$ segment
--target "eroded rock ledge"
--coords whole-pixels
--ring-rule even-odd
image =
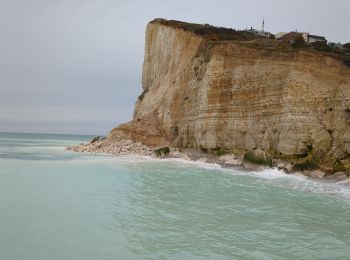
[[[164,146],[181,149],[192,149],[210,154],[232,154],[241,159],[247,152],[259,149],[264,152],[274,165],[286,169],[310,172],[320,171],[329,176],[341,172],[348,176],[350,169],[350,70],[339,57],[305,50],[282,50],[264,47],[255,39],[240,35],[235,32],[230,36],[222,38],[203,34],[200,26],[157,19],[147,25],[142,82],[143,91],[136,103],[133,120],[112,130],[102,143],[110,146],[123,140],[129,140],[152,148]]]

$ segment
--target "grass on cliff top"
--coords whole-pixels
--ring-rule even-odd
[[[260,39],[264,37],[257,36],[251,33],[244,31],[238,31],[234,29],[230,28],[218,27],[207,24],[201,24],[189,23],[173,20],[168,20],[157,18],[150,23],[159,23],[163,25],[170,26],[176,28],[182,29],[207,38],[214,41],[226,41],[231,40],[248,41],[256,39]]]

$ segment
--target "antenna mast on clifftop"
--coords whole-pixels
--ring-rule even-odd
[[[262,32],[264,32],[264,19],[263,17],[262,26]]]

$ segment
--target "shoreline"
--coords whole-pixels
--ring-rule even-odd
[[[132,155],[149,157],[149,158],[162,160],[167,159],[178,159],[189,162],[193,162],[216,165],[224,169],[240,169],[248,172],[250,171],[261,172],[268,169],[278,169],[282,174],[304,177],[309,179],[330,182],[342,182],[349,186],[350,186],[350,176],[347,175],[341,172],[328,175],[320,170],[292,171],[291,164],[290,162],[281,160],[275,161],[273,165],[270,166],[255,164],[244,161],[243,157],[238,157],[233,154],[225,154],[220,156],[209,153],[205,153],[197,149],[183,149],[164,147],[154,149],[145,145],[140,142],[136,143],[130,140],[120,140],[115,142],[111,142],[105,138],[94,138],[91,142],[86,144],[82,143],[78,145],[66,147],[66,150],[74,152],[94,154],[101,154],[117,156],[128,156]]]

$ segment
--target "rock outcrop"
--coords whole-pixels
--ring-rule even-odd
[[[85,153],[100,154],[125,155],[130,155],[153,156],[153,149],[139,142],[134,142],[130,140],[126,140],[124,139],[116,141],[111,142],[110,140],[104,139],[99,139],[94,138],[90,143],[86,144],[83,143],[79,145],[67,147],[66,150],[76,152]]]
[[[336,171],[335,167],[340,167],[342,172],[350,170],[350,70],[339,57],[307,50],[281,50],[277,48],[262,47],[254,41],[241,40],[235,36],[231,39],[225,40],[205,34],[205,25],[202,33],[191,29],[193,25],[156,19],[148,24],[146,33],[145,56],[142,79],[143,93],[138,97],[132,121],[113,129],[106,138],[111,142],[126,138],[152,147],[167,146],[182,148],[203,149],[207,151],[225,151],[241,156],[249,150],[260,149],[267,153],[271,159],[285,160],[294,163],[312,162],[318,164],[322,170],[331,173]]]

